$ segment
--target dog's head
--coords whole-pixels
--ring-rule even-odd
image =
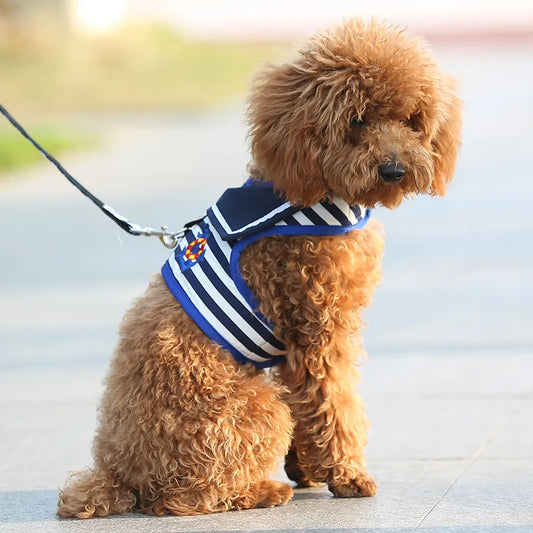
[[[293,203],[311,205],[334,193],[352,204],[358,203],[370,207],[380,204],[391,208],[397,206],[405,196],[418,193],[443,194],[453,173],[460,140],[460,101],[455,95],[453,81],[440,71],[423,43],[388,25],[375,21],[365,24],[355,18],[310,40],[294,61],[265,67],[254,80],[249,103],[249,114],[252,155],[252,174],[270,182]]]

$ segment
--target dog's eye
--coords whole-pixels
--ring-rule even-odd
[[[414,131],[418,131],[418,117],[415,115],[411,115],[404,121],[406,125]]]
[[[364,117],[360,117],[356,115],[355,115],[351,117],[349,125],[350,125],[350,128],[357,128],[362,126],[365,124]]]

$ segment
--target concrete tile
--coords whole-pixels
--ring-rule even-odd
[[[498,459],[533,459],[533,399],[525,399],[520,405],[512,414],[508,422],[503,426],[499,432],[487,445],[483,451],[482,458],[487,459],[491,458]]]
[[[369,465],[381,485],[379,495],[373,498],[355,499],[334,499],[325,488],[297,490],[293,501],[282,507],[277,508],[188,517],[149,517],[138,515],[84,521],[68,520],[59,521],[54,518],[57,494],[54,490],[0,491],[0,524],[11,533],[43,533],[61,531],[71,532],[130,531],[140,530],[152,533],[258,531],[315,531],[386,531],[401,533],[413,530],[419,522],[465,467],[465,463],[461,461],[396,462],[392,461]]]
[[[396,397],[390,396],[379,401],[375,398],[369,401],[367,410],[372,427],[367,448],[367,457],[375,459],[461,459],[472,458],[476,452],[509,418],[513,410],[519,404],[519,400],[496,400],[489,397],[476,398],[414,396],[402,396]]]
[[[531,533],[532,529],[530,525],[521,526],[519,525],[504,525],[500,524],[496,525],[489,525],[485,524],[480,526],[471,525],[465,526],[447,526],[425,527],[416,528],[416,533]]]
[[[62,486],[69,471],[80,469],[92,463],[90,451],[96,420],[96,410],[94,404],[78,403],[56,403],[12,405],[0,415],[0,424],[2,428],[2,440],[0,460],[0,489],[42,489]]]
[[[533,358],[527,353],[508,354],[502,363],[501,353],[448,355],[398,354],[394,356],[371,357],[363,364],[361,390],[372,426],[367,453],[370,458],[416,458],[449,459],[470,458],[498,434],[506,424],[513,423],[514,432],[521,433],[515,443],[526,452],[530,439],[528,430],[532,420],[526,420],[529,411],[522,404],[530,396],[533,387],[530,377],[533,366]],[[511,421],[518,411],[524,414],[515,422]],[[525,424],[525,431],[519,429]],[[493,445],[500,441],[498,437]]]
[[[531,461],[524,460],[488,459],[478,459],[463,475],[426,518],[423,523],[424,526],[436,527],[451,526],[467,528],[471,526],[502,528],[513,526],[528,527],[533,531],[533,465]]]

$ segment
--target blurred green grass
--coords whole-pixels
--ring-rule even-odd
[[[243,94],[254,66],[263,60],[272,58],[284,45],[221,42],[193,42],[164,27],[128,27],[106,36],[83,37],[69,32],[54,32],[38,31],[0,37],[0,77],[1,95],[4,105],[41,113],[89,111],[175,109],[197,110],[216,106]]]
[[[257,64],[274,56],[285,49],[283,44],[193,42],[162,26],[126,26],[112,34],[88,37],[76,34],[66,28],[33,26],[0,33],[0,102],[33,129],[36,139],[55,156],[71,149],[97,145],[97,135],[74,130],[62,125],[64,117],[75,113],[100,112],[143,112],[159,110],[199,111],[215,107],[243,95],[250,75]],[[32,163],[42,156],[0,117],[0,172]]]
[[[99,139],[97,135],[73,129],[62,127],[51,127],[41,126],[32,129],[31,134],[43,147],[54,155],[58,155],[71,150],[93,147],[99,144]],[[41,154],[25,139],[14,129],[10,129],[5,125],[1,125],[0,130],[0,177],[5,176],[7,171],[31,164],[42,159]]]

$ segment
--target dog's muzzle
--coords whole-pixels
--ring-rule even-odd
[[[405,170],[401,164],[395,161],[379,166],[379,172],[382,179],[386,182],[392,183],[393,182],[397,182],[401,180],[405,174]]]

